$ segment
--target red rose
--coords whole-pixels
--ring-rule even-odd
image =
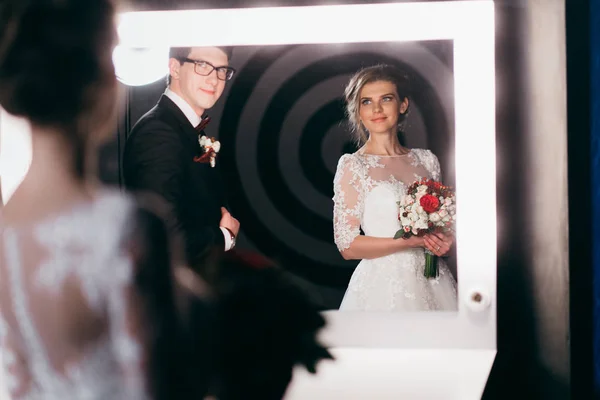
[[[440,206],[440,202],[438,198],[432,195],[428,194],[425,195],[420,198],[420,204],[427,213],[432,213],[438,210],[439,206]]]

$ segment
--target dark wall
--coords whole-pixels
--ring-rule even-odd
[[[579,333],[577,347],[574,351],[574,359],[578,360],[580,364],[589,364],[593,363],[594,367],[583,372],[586,379],[594,372],[594,394],[600,398],[600,2],[592,1],[589,5],[589,26],[575,30],[580,39],[574,47],[573,59],[577,61],[579,71],[583,72],[583,78],[579,78],[573,98],[574,103],[583,98],[591,97],[590,116],[585,108],[575,111],[574,132],[579,132],[588,128],[584,123],[590,118],[591,137],[589,141],[587,137],[579,138],[579,145],[591,144],[591,169],[592,193],[591,200],[593,233],[592,237],[593,261],[588,268],[583,268],[585,274],[580,275],[576,284],[583,289],[584,295],[574,299],[573,307],[582,308],[589,304],[593,304],[593,321],[578,319],[576,328]],[[594,344],[593,353],[580,344],[592,340]],[[584,40],[588,30],[590,31],[589,40]],[[580,12],[580,17],[585,18],[584,13]],[[581,178],[590,177],[584,174]],[[575,188],[573,196],[577,196]],[[588,246],[590,241],[584,241]],[[593,285],[592,291],[588,289]],[[588,161],[585,157],[583,162]]]
[[[589,59],[590,1],[548,1],[544,2],[526,1],[496,1],[497,23],[497,89],[499,94],[497,107],[498,161],[498,219],[500,227],[498,239],[498,355],[484,397],[497,399],[509,397],[551,399],[592,399],[592,318],[591,229]],[[568,181],[565,201],[556,200],[565,195],[565,177]],[[548,201],[561,207],[546,209]],[[567,107],[556,107],[557,99]],[[569,215],[567,226],[562,222]],[[540,215],[551,224],[539,219]]]

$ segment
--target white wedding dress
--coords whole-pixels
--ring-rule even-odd
[[[440,181],[440,166],[437,158],[430,150],[414,149],[402,156],[379,156],[365,154],[362,149],[355,153],[343,155],[339,161],[334,181],[334,236],[336,245],[340,251],[347,249],[359,234],[361,226],[365,235],[375,237],[393,237],[400,227],[397,202],[406,194],[407,187],[415,181],[425,177]],[[383,257],[362,260],[355,269],[339,310],[400,311],[457,310],[457,286],[454,278],[442,258],[438,258],[439,274],[438,279],[426,279],[423,275],[425,261],[424,248],[412,248]]]
[[[0,338],[4,377],[6,388],[12,399],[61,400],[71,399],[84,400],[133,400],[146,398],[142,364],[143,358],[138,338],[141,333],[139,299],[133,289],[132,278],[133,263],[131,253],[126,250],[133,224],[133,201],[119,193],[104,192],[94,200],[80,204],[69,210],[29,225],[6,226],[0,218],[2,233],[0,244]]]

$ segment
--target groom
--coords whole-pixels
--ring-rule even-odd
[[[203,130],[210,118],[204,115],[219,99],[227,82],[232,78],[235,70],[228,66],[232,49],[217,47],[186,47],[170,49],[168,87],[156,105],[135,124],[126,142],[123,159],[125,185],[128,190],[151,192],[159,195],[170,205],[171,213],[167,222],[172,233],[183,235],[187,259],[192,267],[199,268],[206,254],[215,247],[227,251],[234,248],[240,224],[226,209],[222,183],[218,175],[218,153],[220,145],[201,138],[205,135]]]

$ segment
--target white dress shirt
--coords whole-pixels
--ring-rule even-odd
[[[194,128],[201,122],[201,117],[197,115],[193,109],[184,99],[174,92],[168,88],[167,88],[164,94],[177,105],[177,106],[183,113],[189,121]],[[220,227],[224,237],[225,241],[225,251],[229,251],[233,246],[233,241],[229,232],[226,228]]]

